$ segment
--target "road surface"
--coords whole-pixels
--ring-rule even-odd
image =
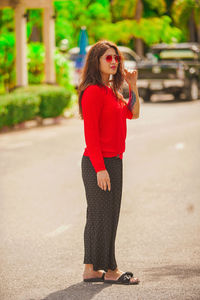
[[[138,286],[125,286],[82,283],[83,238],[86,204],[80,169],[80,164],[84,145],[82,121],[77,118],[66,120],[60,124],[1,134],[0,139],[0,261],[0,300],[64,300],[68,299],[83,300],[95,299],[152,300],[200,300],[200,101],[184,101],[178,102],[169,100],[150,103],[142,103],[140,119],[128,121],[128,130],[124,167],[123,197],[116,243],[116,253],[119,269],[132,271],[141,281]]]

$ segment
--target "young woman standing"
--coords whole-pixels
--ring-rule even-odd
[[[139,116],[139,110],[140,106],[138,92],[136,84],[137,80],[137,71],[129,72],[124,70],[122,55],[114,43],[107,41],[99,41],[89,51],[83,71],[82,79],[79,89],[79,110],[84,122],[84,130],[86,145],[85,151],[82,158],[82,176],[85,188],[87,203],[87,217],[84,234],[84,261],[85,267],[83,275],[83,280],[87,282],[94,282],[101,281],[106,283],[131,284],[139,284],[139,279],[133,277],[133,272],[124,272],[118,269],[115,257],[115,241],[120,210],[122,189],[122,157],[125,150],[126,128],[126,119],[137,119]],[[118,92],[123,83],[124,78],[129,85],[130,95],[128,103],[124,100],[122,95]]]

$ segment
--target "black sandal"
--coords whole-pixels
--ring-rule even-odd
[[[117,284],[133,285],[139,284],[139,281],[135,282],[130,281],[130,280],[133,276],[133,273],[131,272],[127,272],[123,273],[117,280],[104,280],[104,283]]]
[[[83,281],[86,282],[104,282],[105,271],[104,273],[103,271],[102,277],[97,277],[84,279]]]

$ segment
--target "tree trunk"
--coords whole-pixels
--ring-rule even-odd
[[[32,32],[30,36],[29,41],[36,42],[40,42],[41,41],[40,36],[40,31],[38,27],[34,25],[32,28]]]
[[[195,42],[196,40],[196,32],[194,16],[194,10],[192,10],[189,21],[189,38],[190,42]]]
[[[144,56],[144,44],[142,39],[136,38],[135,39],[135,50],[137,54],[141,57]],[[143,10],[143,5],[142,0],[137,0],[135,14],[135,19],[138,23],[139,22],[142,16]]]
[[[136,52],[140,57],[144,57],[144,44],[142,39],[135,39],[135,48]]]
[[[137,0],[136,7],[135,16],[135,20],[140,21],[141,17],[142,17],[143,9],[143,5],[142,0]]]
[[[200,25],[197,25],[197,42],[200,43]]]

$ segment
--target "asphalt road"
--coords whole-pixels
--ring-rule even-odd
[[[8,133],[0,134],[0,294],[0,300],[63,300],[67,299],[82,300],[96,299],[151,300],[195,300],[200,299],[200,130],[200,101],[189,102],[185,101],[177,102],[168,100],[141,104],[141,119],[128,121],[127,149],[124,158],[124,184],[122,205],[116,243],[116,253],[119,269],[132,271],[141,281],[138,286],[126,286],[82,283],[83,238],[86,204],[80,169],[80,163],[84,145],[82,121],[77,118],[63,121],[60,125],[48,126]]]

